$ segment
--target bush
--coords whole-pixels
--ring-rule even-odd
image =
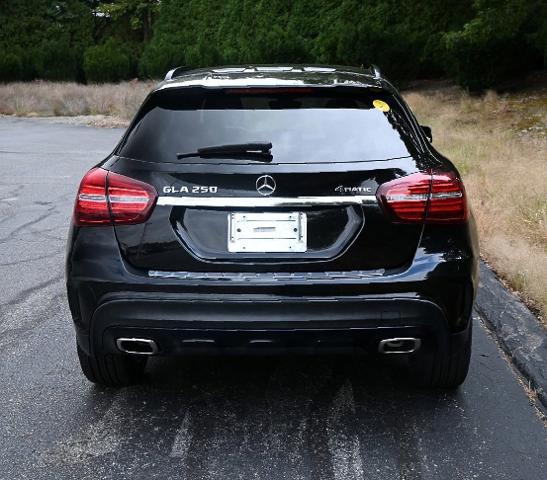
[[[537,24],[537,16],[541,13],[540,2],[532,0],[525,2],[518,0],[476,0],[474,4],[475,16],[460,29],[446,33],[443,37],[445,49],[445,62],[448,73],[462,85],[470,90],[480,90],[494,86],[509,77],[515,77],[537,65],[538,49],[534,49],[533,42],[536,38],[529,35],[530,27],[537,32],[544,30],[546,22],[545,17]]]
[[[377,64],[391,80],[401,84],[417,78],[449,76],[471,90],[493,87],[514,75],[547,66],[547,5],[544,0],[357,0],[186,0],[92,1],[0,0],[0,47],[0,81],[15,79],[27,80],[36,78],[98,82],[115,81],[131,78],[138,73],[143,78],[158,78],[171,68],[181,65],[196,67],[225,64],[284,63],[329,63],[355,66]]]
[[[79,67],[81,60],[81,56],[65,39],[60,39],[47,42],[36,46],[32,51],[33,74],[38,78],[50,80],[69,80],[73,81],[79,79]]]
[[[148,45],[145,49],[139,61],[139,75],[143,78],[163,78],[167,71],[172,68],[186,64],[184,53],[181,48],[166,42],[155,42]]]
[[[131,54],[127,49],[111,40],[103,44],[90,47],[84,52],[83,66],[85,77],[88,82],[113,82],[131,78],[134,74]]]
[[[500,40],[488,39],[484,41],[477,41],[471,38],[453,33],[445,36],[445,42],[447,53],[447,67],[454,79],[461,85],[471,91],[479,91],[493,86],[502,81],[508,76],[514,76],[520,63],[518,53],[519,45],[507,40]]]
[[[22,77],[22,73],[23,67],[21,58],[17,54],[0,49],[0,81],[11,81],[20,79]]]

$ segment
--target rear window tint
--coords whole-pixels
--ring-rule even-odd
[[[195,152],[198,148],[231,144],[272,142],[273,163],[314,163],[353,162],[399,158],[414,155],[417,149],[415,139],[407,117],[393,97],[385,92],[375,92],[363,89],[358,92],[337,92],[332,89],[281,88],[277,89],[231,89],[223,90],[185,89],[155,92],[146,102],[138,114],[124,142],[117,153],[122,156],[152,162],[183,163],[219,163],[228,162],[245,163],[245,160],[204,159],[194,157],[177,160],[177,154]]]

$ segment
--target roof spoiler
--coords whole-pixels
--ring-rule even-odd
[[[167,72],[164,79],[165,81],[170,80],[175,77],[182,73],[187,71],[192,70],[192,68],[187,66],[179,66],[177,67],[172,69]]]

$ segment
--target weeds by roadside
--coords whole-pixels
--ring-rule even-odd
[[[98,84],[84,85],[75,83],[61,82],[36,81],[34,82],[21,82],[5,84],[0,84],[0,115],[11,115],[32,117],[41,116],[88,116],[105,115],[111,117],[115,123],[128,122],[133,116],[144,98],[155,82],[144,82],[134,81],[117,84]]]
[[[433,126],[433,145],[456,164],[463,176],[474,213],[478,224],[482,254],[509,285],[520,293],[543,318],[547,320],[547,89],[498,96],[495,92],[488,92],[482,97],[471,97],[457,88],[447,88],[437,91],[408,92],[405,97],[421,123]]]

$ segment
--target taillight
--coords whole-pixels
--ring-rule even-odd
[[[432,185],[429,204],[426,217],[426,221],[432,223],[452,223],[463,222],[468,219],[468,209],[464,185],[462,181],[452,172],[433,172],[432,177]]]
[[[425,213],[431,187],[431,175],[420,173],[417,173],[382,184],[378,190],[377,195],[380,201],[388,211],[395,219],[406,222],[422,222],[425,217]]]
[[[417,222],[438,223],[454,223],[467,221],[468,211],[464,186],[460,179],[452,172],[435,172],[429,173],[416,173],[382,184],[378,190],[377,197],[386,210],[396,221],[413,223]]]
[[[147,220],[156,201],[157,197],[156,190],[151,185],[126,177],[122,175],[110,172],[107,177],[108,192],[108,196],[110,207],[111,217],[114,223],[119,224],[134,224],[141,223]]]
[[[79,226],[88,226],[110,224],[135,224],[145,222],[149,216],[157,198],[157,193],[151,185],[99,168],[94,168],[85,175],[81,182],[76,201],[74,212],[74,223]]]
[[[88,225],[99,225],[111,222],[109,208],[106,193],[106,183],[107,171],[99,168],[95,168],[86,173],[81,182],[77,196],[74,211],[74,223],[79,226]]]

